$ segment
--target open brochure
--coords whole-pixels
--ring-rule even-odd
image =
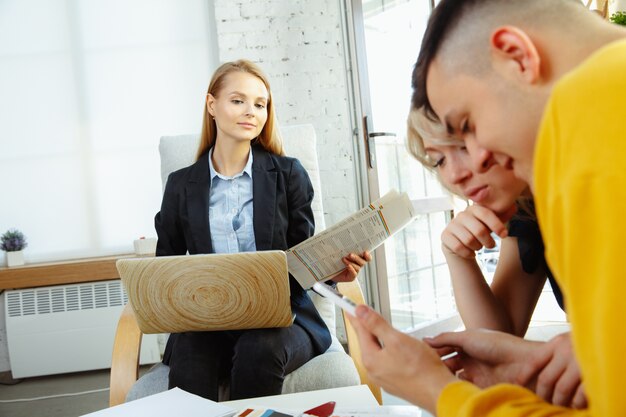
[[[418,215],[406,193],[402,193],[392,190],[379,199],[331,227],[295,246],[286,251],[289,271],[305,290],[311,287],[317,282],[329,280],[345,268],[341,258],[350,253],[361,253],[374,250],[388,238],[408,225]]]

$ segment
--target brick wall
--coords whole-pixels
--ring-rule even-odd
[[[352,212],[358,207],[357,200],[353,149],[349,115],[347,79],[342,42],[341,13],[339,0],[214,0],[220,62],[246,58],[259,64],[270,78],[279,121],[281,125],[308,123],[314,124],[317,134],[324,209],[327,225],[331,225]]]

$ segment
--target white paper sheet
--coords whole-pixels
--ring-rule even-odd
[[[231,408],[210,400],[205,399],[177,388],[160,393],[82,416],[95,417],[113,417],[122,416],[126,417],[130,416],[137,417],[170,417],[174,416],[195,417],[225,417],[233,415],[236,411]]]

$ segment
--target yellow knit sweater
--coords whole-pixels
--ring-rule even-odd
[[[626,41],[619,41],[602,48],[557,83],[547,105],[538,138],[534,162],[534,188],[537,213],[546,246],[546,258],[565,295],[575,351],[582,371],[585,389],[590,406],[588,410],[577,411],[549,405],[524,388],[503,384],[482,391],[467,382],[452,383],[445,388],[438,402],[438,416],[577,416],[626,417],[626,330],[623,326],[626,319],[626,270],[626,118]]]

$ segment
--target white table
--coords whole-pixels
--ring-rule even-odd
[[[329,401],[336,401],[336,408],[367,407],[375,407],[379,405],[375,398],[372,394],[367,385],[354,386],[344,387],[281,395],[261,397],[223,402],[219,403],[234,409],[241,409],[256,406],[285,409],[302,410],[306,410],[312,408]]]
[[[329,401],[336,401],[335,415],[340,416],[375,417],[427,417],[417,407],[407,406],[379,406],[376,400],[366,385],[348,387],[248,399],[217,403],[186,392],[177,388],[99,411],[87,415],[91,417],[170,417],[175,414],[187,417],[217,417],[230,416],[236,411],[240,411],[247,408],[270,408],[278,411],[293,412],[302,412]]]

